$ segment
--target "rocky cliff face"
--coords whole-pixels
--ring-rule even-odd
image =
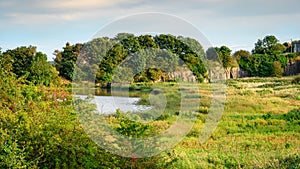
[[[214,67],[213,70],[209,70],[208,72],[208,76],[209,76],[211,80],[216,80],[233,79],[247,77],[249,77],[249,73],[246,71],[242,70],[238,67],[235,67],[224,69],[220,67]],[[168,73],[169,79],[173,80],[177,80],[185,82],[197,82],[197,78],[195,77],[190,69],[186,67],[182,67],[171,73]],[[292,62],[288,63],[285,68],[284,75],[287,76],[295,75],[300,73],[300,59],[297,60]]]
[[[234,79],[238,78],[247,77],[249,76],[249,73],[246,71],[241,70],[239,67],[233,67],[225,69],[226,79]]]
[[[189,68],[186,67],[182,67],[177,70],[173,72],[169,73],[168,72],[169,79],[174,80],[176,80],[186,82],[197,82],[197,79]]]
[[[248,76],[248,72],[242,70],[241,71],[239,67],[234,67],[226,69],[225,70],[221,67],[214,67],[213,69],[208,71],[208,74],[211,80],[216,80],[214,81],[220,80],[236,78],[246,77]],[[186,82],[197,82],[197,80],[196,76],[194,76],[192,72],[189,68],[185,67],[182,67],[173,72],[168,73],[168,76],[170,80],[176,80]]]
[[[300,60],[295,60],[297,61],[292,61],[288,62],[288,63],[285,68],[284,73],[284,75],[288,76],[295,75],[300,73]]]

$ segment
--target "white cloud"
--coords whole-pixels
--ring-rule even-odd
[[[96,31],[101,25],[119,17],[142,12],[159,12],[168,13],[182,18],[193,24],[209,38],[216,45],[227,45],[233,48],[250,48],[258,38],[262,38],[267,33],[278,35],[279,40],[282,36],[284,39],[297,38],[298,34],[299,22],[295,21],[300,17],[299,4],[300,0],[288,0],[284,1],[278,0],[193,0],[180,1],[168,0],[67,0],[7,0],[0,3],[0,22],[5,24],[0,24],[0,29],[3,35],[10,33],[15,35],[19,33],[21,39],[25,28],[32,33],[23,39],[30,39],[32,34],[36,35],[33,40],[42,41],[37,38],[45,38],[44,34],[49,34],[60,41],[68,40],[73,37],[77,37],[84,32]],[[43,35],[38,35],[37,31],[43,31]],[[1,39],[8,42],[11,39]],[[12,39],[10,43],[15,43]],[[243,44],[241,47],[237,44]]]
[[[115,5],[124,2],[128,2],[125,0],[62,0],[53,0],[51,1],[42,1],[41,4],[44,8],[48,8],[63,9],[74,9],[72,10],[79,9],[87,9],[100,8],[111,7]]]

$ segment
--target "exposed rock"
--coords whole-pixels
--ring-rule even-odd
[[[286,66],[285,65],[284,75],[288,76],[295,75],[299,73],[300,73],[300,60],[296,60],[296,61],[291,62],[293,61],[288,62]]]
[[[238,67],[233,67],[225,69],[226,79],[233,79],[247,77],[249,76],[249,73],[246,71],[242,70]]]
[[[180,67],[180,68],[173,72],[168,73],[169,79],[173,80],[177,80],[185,82],[197,82],[197,79],[189,68],[185,67]]]

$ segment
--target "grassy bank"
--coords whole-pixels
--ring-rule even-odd
[[[226,103],[226,107],[221,120],[216,130],[209,140],[203,145],[199,144],[197,136],[192,134],[187,136],[175,149],[176,153],[178,154],[179,160],[172,165],[173,167],[184,168],[300,168],[300,121],[299,117],[300,113],[299,109],[300,105],[299,97],[300,95],[300,86],[291,83],[294,77],[286,78],[255,78],[228,80]],[[202,123],[200,121],[194,125],[192,132],[196,133],[201,127]],[[291,111],[297,109],[299,111]],[[296,118],[289,118],[291,116]]]
[[[201,130],[204,126],[211,102],[213,90],[210,84],[198,84],[199,93],[195,93],[194,85],[189,84],[181,85],[170,83],[131,86],[131,90],[140,90],[142,98],[140,104],[151,104],[157,105],[156,110],[157,114],[146,112],[136,115],[119,112],[114,115],[104,116],[105,120],[113,129],[125,136],[143,138],[159,135],[176,123],[176,119],[181,113],[181,91],[188,93],[185,97],[190,98],[186,106],[196,111],[186,115],[196,115],[196,120],[192,128],[178,145],[154,157],[138,159],[134,157],[127,158],[114,155],[105,150],[98,147],[83,129],[83,125],[79,123],[78,114],[73,107],[74,101],[71,97],[70,90],[64,87],[48,87],[29,85],[19,85],[13,78],[3,90],[0,109],[1,138],[0,143],[0,168],[7,168],[300,168],[300,110],[300,85],[293,83],[294,76],[286,78],[251,78],[231,80],[227,81],[226,103],[223,115],[215,131],[204,144],[200,144],[199,137]],[[80,101],[75,104],[90,114],[92,107],[85,101]],[[110,137],[106,140],[113,145],[115,140]],[[139,119],[142,123],[130,119]]]

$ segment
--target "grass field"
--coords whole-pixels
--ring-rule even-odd
[[[7,79],[0,103],[0,168],[140,168],[180,168],[279,168],[287,168],[296,169],[300,167],[300,85],[293,82],[297,77],[285,77],[283,78],[251,78],[228,80],[226,90],[226,100],[223,113],[214,131],[204,143],[200,143],[199,139],[203,129],[206,125],[211,114],[210,109],[214,105],[212,101],[214,91],[221,94],[214,99],[223,99],[224,94],[210,84],[168,83],[142,84],[135,84],[129,87],[130,91],[139,90],[130,94],[141,97],[139,104],[150,104],[155,106],[149,112],[131,113],[118,112],[110,115],[100,115],[94,112],[95,106],[90,104],[90,100],[75,100],[70,92],[70,86],[59,88],[55,87],[51,88],[26,84],[18,85],[14,79]],[[173,126],[175,131],[168,133],[174,136],[180,136],[176,140],[171,137],[166,137],[149,142],[145,142],[138,140],[126,140],[127,137],[132,138],[150,138],[161,134]],[[137,158],[134,153],[142,153],[146,149],[157,153],[157,155],[147,158]],[[130,156],[124,157],[108,152],[108,148],[115,148],[120,152],[128,150]],[[108,126],[126,138],[119,139],[109,132],[102,130],[104,125]],[[179,124],[177,118],[181,116],[183,120]],[[187,102],[182,102],[181,98],[188,98]],[[95,140],[101,140],[102,148]],[[170,147],[158,154],[166,146]],[[167,143],[176,143],[173,147]],[[137,148],[132,151],[128,147]],[[141,146],[134,147],[137,143]]]
[[[169,163],[160,168],[300,168],[300,85],[291,83],[294,77],[286,77],[284,78],[255,78],[235,79],[227,81],[226,98],[225,109],[216,129],[208,140],[202,144],[199,141],[199,136],[204,125],[209,108],[211,105],[212,92],[209,84],[199,84],[201,101],[197,119],[192,129],[182,141],[172,149],[156,157],[163,159],[162,163]],[[180,111],[178,106],[180,95],[176,91],[183,89],[176,85],[164,83],[155,88],[161,90],[166,96],[168,102],[165,111],[161,116],[153,122],[149,123],[151,127],[147,133],[151,135],[161,132],[174,124],[176,112]],[[148,95],[144,95],[141,104],[148,104]],[[148,165],[141,165],[140,167],[132,166],[138,168],[143,168]],[[151,158],[149,163],[156,163]],[[196,94],[191,94],[191,96],[197,98]],[[114,127],[118,124],[112,124]],[[185,90],[189,90],[188,86]]]
[[[204,144],[200,144],[198,140],[199,132],[203,125],[203,121],[198,120],[189,135],[178,145],[174,149],[178,159],[170,168],[300,168],[300,114],[299,110],[300,106],[300,85],[291,84],[293,77],[276,79],[270,78],[256,78],[229,80],[227,82],[227,93],[225,110],[216,130],[208,141]],[[297,114],[296,118],[289,118],[289,114]],[[297,113],[289,112],[295,109],[299,109]],[[206,84],[199,84],[201,86]]]

